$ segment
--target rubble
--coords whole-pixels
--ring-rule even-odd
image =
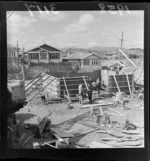
[[[10,144],[10,147],[38,149],[52,148],[55,149],[78,148],[115,148],[138,147],[144,147],[144,117],[143,110],[136,110],[139,109],[144,109],[144,90],[140,89],[139,91],[135,90],[134,80],[139,80],[142,74],[138,77],[134,77],[133,71],[127,72],[125,64],[124,63],[123,67],[116,76],[113,71],[107,72],[102,71],[103,76],[102,81],[105,81],[106,88],[100,91],[100,95],[96,95],[99,91],[94,90],[92,94],[96,96],[93,100],[93,104],[89,104],[86,96],[88,88],[86,82],[88,78],[83,76],[79,77],[75,77],[61,78],[59,79],[42,72],[36,78],[25,83],[25,92],[27,103],[23,106],[27,107],[19,110],[15,115],[14,119],[9,120],[8,129],[8,136]],[[85,97],[82,105],[78,103],[78,85],[83,83]],[[128,59],[135,68],[136,66],[132,61]],[[24,117],[19,117],[20,114]],[[108,95],[105,98],[104,95]],[[137,122],[137,125],[133,122]]]

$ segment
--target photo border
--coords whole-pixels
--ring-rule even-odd
[[[0,28],[0,50],[2,54],[0,54],[0,58],[1,78],[0,82],[1,84],[0,88],[1,100],[1,115],[2,132],[1,135],[1,150],[2,158],[34,158],[43,159],[41,158],[47,159],[46,158],[54,160],[65,160],[63,159],[72,160],[130,160],[135,161],[133,160],[148,161],[149,137],[149,79],[149,36],[150,38],[149,31],[150,23],[149,19],[150,19],[149,15],[150,11],[147,9],[150,9],[148,4],[142,3],[125,3],[119,2],[119,4],[126,5],[128,6],[129,10],[144,10],[144,126],[145,130],[144,135],[145,148],[124,148],[102,149],[61,149],[57,150],[53,149],[37,150],[31,149],[8,149],[7,146],[7,34],[6,11],[29,11],[25,5],[27,3],[32,5],[36,4],[40,6],[41,10],[43,10],[42,5],[43,7],[44,2],[0,2],[0,21],[2,22]],[[118,4],[117,2],[113,3],[109,2],[99,2],[97,1],[93,2],[46,2],[45,5],[55,4],[55,11],[62,11],[77,10],[75,11],[84,10],[90,11],[93,10],[97,10],[101,11],[100,6],[99,8],[99,3],[102,3],[111,5],[111,4],[116,6]],[[38,11],[38,8],[32,8],[32,11]],[[106,10],[110,10],[107,7]]]

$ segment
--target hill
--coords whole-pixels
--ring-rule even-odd
[[[127,50],[132,50],[135,51],[133,50],[139,51],[143,51],[143,49],[139,48],[131,48]]]
[[[86,52],[84,53],[94,52],[101,55],[102,56],[109,57],[114,55],[118,55],[119,53],[118,49],[120,48],[114,47],[93,47],[91,48],[63,48],[62,50],[64,55],[63,55],[64,57],[68,55],[69,54],[67,53],[72,54],[76,52]],[[143,56],[143,50],[140,48],[132,48],[128,49],[124,48],[125,49],[122,49],[127,55],[134,54],[140,57],[141,56]]]

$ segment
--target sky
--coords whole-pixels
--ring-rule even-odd
[[[123,48],[144,48],[144,11],[122,11],[120,14],[120,11],[116,12],[117,11],[112,12],[106,11],[103,14],[99,11],[66,11],[48,12],[44,11],[41,13],[37,11],[32,11],[33,15],[32,17],[28,11],[15,11],[7,20],[7,43],[16,46],[18,40],[19,49],[24,47],[25,51],[32,49],[43,44],[47,44],[53,47],[60,49],[68,47],[86,48],[97,47],[120,47],[120,43],[119,39],[121,38],[122,31],[124,31],[124,37]],[[9,11],[6,16],[9,16],[13,11]]]

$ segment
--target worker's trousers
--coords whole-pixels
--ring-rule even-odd
[[[88,91],[88,93],[89,103],[92,104],[92,91]]]
[[[82,104],[83,104],[83,98],[82,94],[79,94],[79,103]]]

